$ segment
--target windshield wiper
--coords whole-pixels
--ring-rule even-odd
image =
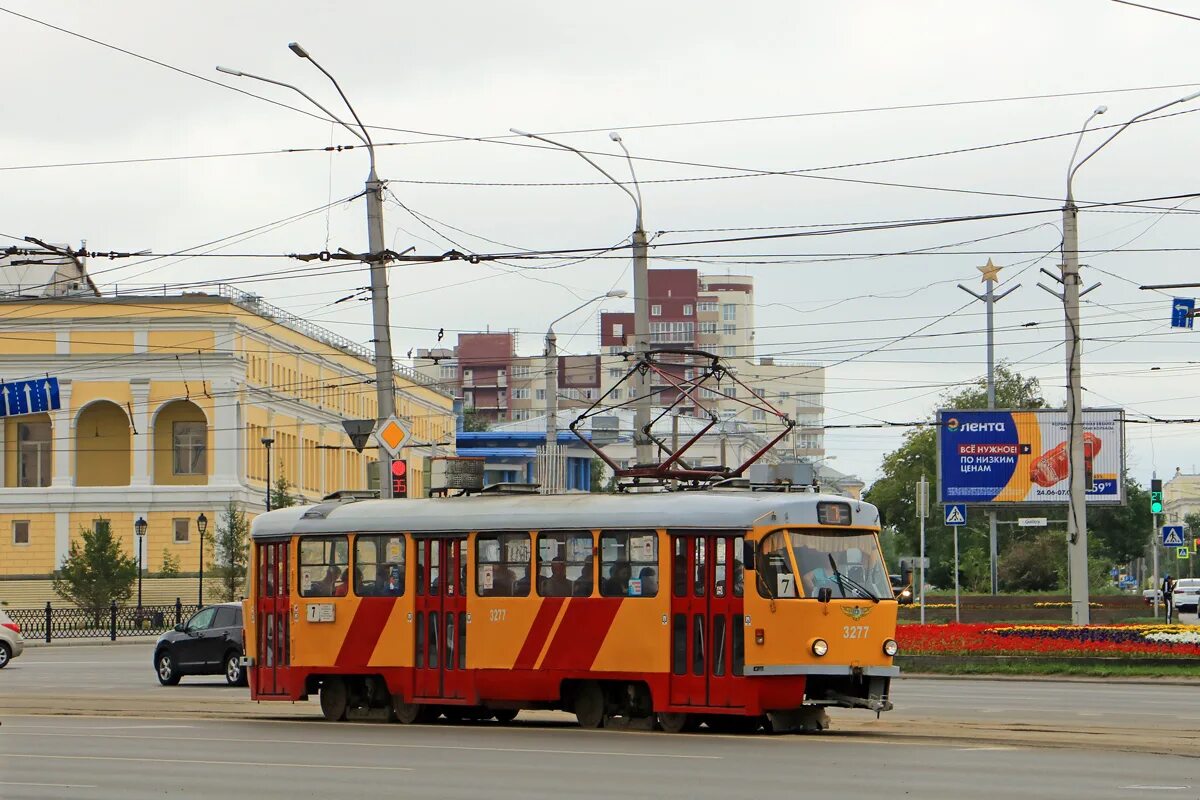
[[[868,598],[875,603],[879,603],[879,598],[867,588],[847,576],[841,574],[836,565],[835,559],[832,554],[827,554],[832,570],[844,597],[846,596],[845,584],[848,584],[864,596]]]

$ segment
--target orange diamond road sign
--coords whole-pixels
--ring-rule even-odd
[[[380,442],[393,458],[398,457],[400,451],[407,443],[411,436],[410,428],[405,423],[395,416],[391,416],[384,420],[374,432],[376,439]]]

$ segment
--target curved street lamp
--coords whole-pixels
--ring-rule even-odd
[[[643,225],[643,209],[639,183],[633,168],[632,158],[620,135],[614,131],[609,134],[610,139],[619,145],[626,156],[636,192],[631,192],[629,188],[577,148],[545,137],[515,128],[509,128],[512,133],[541,141],[556,147],[575,153],[626,193],[634,203],[636,210],[635,229],[632,236],[634,263],[634,336],[635,353],[639,358],[644,356],[650,345],[649,323],[648,244]],[[648,429],[650,424],[653,398],[647,388],[648,378],[646,372],[638,371],[634,377],[634,386],[638,395],[634,406],[635,412],[634,436],[638,463],[649,463],[654,455]]]
[[[556,336],[553,330],[553,326],[567,317],[595,302],[610,298],[622,298],[627,296],[627,291],[617,289],[589,299],[551,322],[548,327],[545,339],[546,368],[545,373],[546,415],[546,445],[550,446],[557,443],[557,427],[556,423],[557,405],[558,371]]]
[[[1104,105],[1094,110],[1082,128],[1068,167],[1065,202],[1063,208],[1063,249],[1062,280],[1067,349],[1066,353],[1069,496],[1067,526],[1071,603],[1071,620],[1073,625],[1088,625],[1090,620],[1087,549],[1085,469],[1080,468],[1085,462],[1082,410],[1079,298],[1080,293],[1078,226],[1078,208],[1073,197],[1073,178],[1081,167],[1136,121],[1171,106],[1200,98],[1200,91],[1163,104],[1130,118],[1079,162],[1074,163],[1087,125],[1095,117],[1108,111]]]

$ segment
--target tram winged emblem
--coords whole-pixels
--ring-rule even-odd
[[[841,609],[844,614],[856,621],[860,620],[865,617],[871,612],[872,608],[868,606],[857,606],[849,607],[843,606]]]

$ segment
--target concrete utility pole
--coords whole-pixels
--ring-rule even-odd
[[[558,360],[555,334],[553,328],[560,321],[591,304],[607,298],[624,298],[628,293],[624,290],[613,290],[590,299],[557,318],[549,324],[545,339],[545,355],[546,359],[545,378],[546,410],[546,447],[557,444],[557,425],[556,421],[558,376]]]
[[[920,623],[925,624],[925,583],[925,523],[929,508],[929,484],[923,473],[920,480],[916,486],[916,509],[919,520],[920,529],[919,534],[919,587]]]
[[[985,292],[982,296],[959,283],[959,288],[986,304],[986,313],[987,400],[989,410],[995,408],[994,339],[993,307],[995,303],[1020,287],[1020,283],[997,296],[993,291],[1001,267],[995,266],[990,258],[985,266],[976,267],[981,271],[985,285]],[[989,523],[989,539],[991,595],[998,595],[998,542],[996,512],[991,509],[988,513]],[[957,563],[957,526],[955,532],[956,560],[956,596],[958,586]]]
[[[610,139],[618,144],[626,155],[633,180],[635,192],[631,192],[626,186],[577,148],[531,133],[515,128],[509,128],[512,133],[541,141],[576,154],[629,195],[636,207],[635,228],[632,237],[634,265],[634,340],[635,356],[640,360],[650,348],[648,269],[648,242],[643,225],[642,201],[640,189],[629,152],[618,133],[610,132]],[[645,430],[650,424],[653,399],[648,388],[649,382],[646,373],[638,372],[634,377],[633,385],[637,393],[634,422],[635,459],[638,464],[650,463],[653,458],[653,444]]]
[[[377,400],[377,421],[381,422],[394,414],[394,364],[392,356],[390,329],[390,311],[387,282],[387,260],[383,222],[383,182],[377,177],[375,148],[369,133],[334,77],[310,56],[300,44],[293,42],[287,46],[296,56],[309,61],[329,79],[354,118],[357,127],[349,125],[298,87],[279,81],[219,66],[217,70],[234,76],[245,77],[288,88],[298,93],[361,141],[369,152],[370,166],[365,188],[372,298],[374,359]],[[386,448],[380,445],[378,459],[380,498],[391,498],[391,457]]]
[[[1137,120],[1174,105],[1200,97],[1200,91],[1158,106],[1129,119],[1078,163],[1074,161],[1090,120],[1108,111],[1106,106],[1097,107],[1081,129],[1068,170],[1065,203],[1063,209],[1063,259],[1060,278],[1049,273],[1063,284],[1063,295],[1047,290],[1063,299],[1067,350],[1066,356],[1069,492],[1070,500],[1067,518],[1068,556],[1072,610],[1072,625],[1086,625],[1090,623],[1087,549],[1084,425],[1082,405],[1079,298],[1100,284],[1080,292],[1078,228],[1078,208],[1073,197],[1073,177],[1083,165]]]

